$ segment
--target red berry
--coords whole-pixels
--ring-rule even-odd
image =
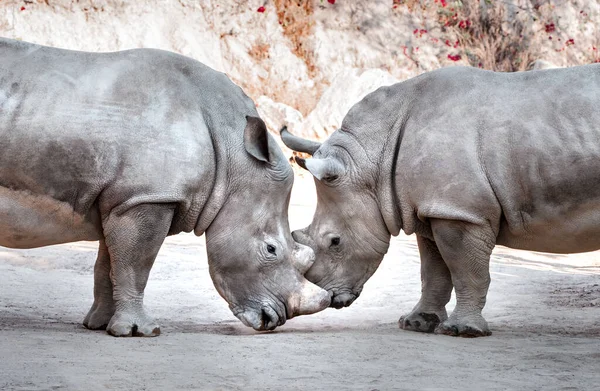
[[[262,13],[264,13],[266,9],[265,8],[264,6],[260,6],[257,10],[257,12]]]

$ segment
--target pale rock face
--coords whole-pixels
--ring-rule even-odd
[[[318,103],[316,108],[308,115],[301,127],[301,134],[311,135],[318,138],[323,138],[338,129],[341,125],[343,118],[351,107],[358,102],[365,96],[371,92],[382,86],[388,86],[396,83],[399,81],[386,71],[379,69],[370,69],[366,70],[353,68],[344,71],[338,74],[333,80],[330,87],[326,89]]]
[[[532,68],[533,70],[550,69],[558,68],[557,66],[547,61],[540,59],[535,61]]]
[[[287,123],[296,134],[309,137],[324,137],[339,126],[342,114],[363,95],[363,90],[389,84],[392,79],[400,81],[440,67],[467,64],[465,56],[455,63],[446,57],[451,53],[456,54],[456,49],[444,45],[434,7],[423,9],[400,6],[394,9],[390,0],[352,1],[339,1],[334,5],[315,0],[311,17],[312,31],[303,41],[314,53],[310,73],[306,61],[293,52],[293,44],[278,19],[274,2],[225,0],[180,1],[144,0],[129,2],[118,0],[86,0],[75,3],[69,0],[49,0],[35,3],[0,2],[0,36],[70,49],[90,51],[111,51],[144,47],[165,49],[191,57],[217,70],[225,73],[255,101],[264,96],[299,111],[305,119],[296,127],[297,119],[290,118]],[[560,67],[592,62],[598,55],[600,39],[595,23],[600,14],[600,2],[588,0],[557,4],[553,11],[554,23],[562,32],[560,37],[554,33],[551,41],[541,20],[533,21],[535,34],[530,43],[540,48],[540,57]],[[284,123],[268,121],[269,131],[276,132]],[[514,0],[508,5],[524,7],[520,0]],[[267,7],[264,13],[256,12],[259,6]],[[564,47],[567,39],[573,39],[574,44]],[[414,33],[415,29],[428,31],[422,35]],[[390,73],[386,76],[376,76],[372,72]]]
[[[340,127],[343,118],[349,109],[369,93],[382,86],[389,86],[399,81],[387,72],[379,69],[348,69],[337,76],[323,94],[316,107],[306,118],[297,110],[285,104],[276,102],[265,96],[261,96],[257,101],[257,109],[269,129],[278,130],[282,125],[286,125],[290,131],[296,134],[304,134],[310,137],[323,138]]]
[[[301,113],[297,110],[289,106],[282,103],[276,102],[266,96],[261,96],[256,100],[257,110],[265,122],[268,128],[272,129],[276,129],[283,124],[287,124],[290,129],[294,129],[300,132],[301,126],[304,122],[304,119]]]

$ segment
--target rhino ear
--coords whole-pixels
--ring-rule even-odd
[[[338,159],[332,158],[312,158],[304,159],[297,157],[295,157],[296,162],[303,168],[307,169],[316,179],[329,181],[334,180],[344,173],[344,166]]]
[[[244,146],[247,152],[256,159],[267,163],[271,161],[269,150],[268,132],[265,124],[261,118],[250,116],[246,116],[247,124],[244,133]]]

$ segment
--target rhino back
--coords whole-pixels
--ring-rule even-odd
[[[507,74],[459,68],[439,72],[425,81],[424,93],[415,100],[402,142],[397,169],[402,180],[406,180],[413,208],[427,218],[439,217],[471,220],[478,223],[490,220],[499,234],[498,242],[512,247],[555,252],[589,251],[600,247],[600,163],[600,111],[596,110],[600,102],[600,65]]]
[[[71,206],[73,211],[89,220],[96,214],[104,215],[117,207],[126,208],[140,202],[177,203],[181,229],[190,231],[210,194],[216,175],[215,139],[225,145],[238,142],[236,132],[228,131],[241,126],[245,113],[252,113],[253,103],[225,76],[193,60],[167,52],[144,49],[99,54],[63,50],[0,39],[0,149],[0,187],[45,196]]]

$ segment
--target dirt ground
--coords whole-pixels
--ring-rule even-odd
[[[0,390],[156,390],[177,389],[230,390],[258,388],[272,390],[416,390],[591,390],[600,388],[600,252],[566,256],[535,253],[496,248],[491,264],[492,283],[484,313],[494,334],[489,338],[467,339],[421,334],[398,329],[397,318],[411,309],[419,297],[420,285],[418,252],[414,237],[394,237],[390,251],[356,303],[343,310],[328,309],[320,314],[293,319],[274,332],[259,333],[245,327],[230,312],[224,300],[219,297],[209,277],[203,238],[183,234],[167,239],[151,273],[145,300],[148,310],[160,320],[162,336],[149,339],[116,339],[101,331],[88,331],[80,325],[92,301],[93,266],[97,244],[84,242],[29,250],[0,249]],[[300,228],[310,221],[315,202],[309,180],[304,179],[295,187],[290,214],[292,228]]]

